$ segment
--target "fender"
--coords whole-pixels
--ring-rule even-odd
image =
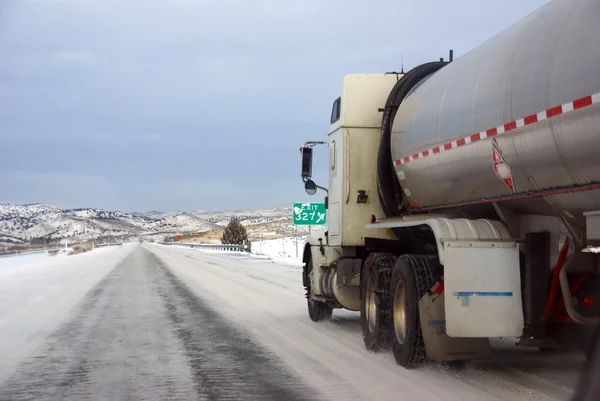
[[[303,286],[308,287],[308,277],[307,266],[308,262],[312,256],[311,251],[311,244],[318,244],[322,243],[323,245],[327,245],[327,237],[326,233],[328,228],[325,228],[311,232],[307,237],[305,245],[303,251],[303,272],[302,276]]]

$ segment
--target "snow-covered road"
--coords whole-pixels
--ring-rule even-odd
[[[0,270],[0,399],[220,399],[285,400],[307,399],[330,400],[569,400],[584,362],[582,355],[562,354],[544,355],[536,350],[518,349],[506,341],[495,342],[496,358],[492,361],[473,363],[461,370],[449,370],[434,364],[410,371],[397,366],[390,354],[373,354],[363,348],[357,313],[336,310],[331,322],[316,324],[308,319],[300,268],[242,254],[219,254],[182,247],[148,244],[99,249],[89,253]]]

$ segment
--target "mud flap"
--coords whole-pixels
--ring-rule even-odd
[[[458,360],[466,360],[488,358],[492,356],[490,343],[488,338],[465,338],[449,337],[446,333],[445,308],[443,292],[440,294],[425,294],[419,302],[419,310],[421,327],[426,354],[429,360],[440,362]]]

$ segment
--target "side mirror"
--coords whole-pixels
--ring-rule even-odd
[[[308,179],[306,179],[305,184],[305,191],[310,195],[314,195],[317,191],[317,186],[312,180]]]
[[[312,177],[312,155],[313,149],[308,147],[303,147],[301,148],[302,158],[302,164],[301,177],[304,178],[308,178]],[[316,190],[316,185],[315,187],[315,192]]]

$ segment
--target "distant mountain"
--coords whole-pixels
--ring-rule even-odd
[[[280,206],[268,208],[262,208],[246,209],[231,211],[207,212],[201,215],[201,217],[214,224],[221,227],[226,226],[231,217],[238,217],[244,225],[258,224],[288,218],[292,216],[292,209],[291,205],[287,205],[283,206]]]
[[[39,204],[18,205],[0,204],[0,243],[6,244],[31,241],[58,242],[65,239],[71,241],[83,241],[93,239],[102,241],[146,239],[161,240],[165,237],[182,234],[199,233],[222,228],[232,216],[238,217],[244,225],[259,224],[291,217],[291,206],[231,211],[208,212],[204,210],[176,213],[153,211],[145,213],[126,213],[93,208],[63,209],[55,206]]]
[[[129,214],[139,217],[144,217],[158,219],[178,214],[177,212],[168,212],[154,211],[151,211],[147,212],[133,212]]]

